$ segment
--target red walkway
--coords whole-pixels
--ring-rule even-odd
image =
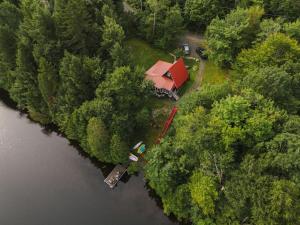
[[[161,133],[156,142],[156,144],[159,144],[161,140],[166,134],[170,127],[176,114],[178,110],[176,107],[173,107],[173,108],[167,120]]]

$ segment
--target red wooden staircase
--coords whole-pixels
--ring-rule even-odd
[[[178,110],[175,106],[174,106],[165,124],[163,129],[156,142],[156,144],[159,144],[161,140],[166,134],[170,127],[176,114]]]

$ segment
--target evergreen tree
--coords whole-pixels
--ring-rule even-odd
[[[222,17],[228,12],[230,8],[232,8],[234,1],[212,0],[186,0],[184,8],[185,16],[188,22],[192,25],[198,28],[200,27],[204,27],[210,24],[211,20],[218,16]]]
[[[101,120],[97,118],[91,118],[89,121],[87,128],[87,140],[91,155],[97,158],[98,160],[106,162],[110,162],[111,161],[111,157],[109,152],[109,148],[107,148],[109,141],[109,134],[108,134],[105,126]]]
[[[13,70],[16,64],[17,39],[17,30],[21,19],[21,15],[19,10],[16,6],[11,3],[5,1],[0,4],[0,87],[4,88],[8,91],[13,82],[11,74],[11,70]]]
[[[126,162],[128,161],[128,155],[129,149],[125,142],[121,140],[120,136],[116,134],[114,134],[111,139],[110,149],[112,161],[113,163]]]
[[[56,23],[57,29],[57,33],[64,49],[68,50],[71,53],[80,53],[92,55],[96,53],[99,47],[100,28],[98,24],[93,21],[93,16],[90,12],[88,8],[87,1],[83,0],[69,0],[65,1],[61,0],[56,0],[55,5],[55,10],[54,15]]]
[[[124,32],[122,28],[114,19],[109,17],[105,17],[104,20],[104,24],[102,30],[102,46],[106,49],[112,48],[116,43],[122,44],[123,40],[124,40],[125,36]]]
[[[101,68],[99,64],[99,60],[95,59],[95,61],[87,57],[83,57],[77,56],[71,54],[66,51],[64,57],[61,62],[59,74],[59,83],[56,101],[55,100],[56,108],[58,113],[57,118],[63,128],[70,114],[85,101],[93,99],[94,94],[94,89],[97,84],[101,78]]]
[[[48,105],[50,107],[53,103],[54,99],[56,95],[58,84],[58,77],[57,72],[49,62],[47,62],[45,58],[41,58],[40,61],[38,72],[38,82],[39,88],[44,100]]]

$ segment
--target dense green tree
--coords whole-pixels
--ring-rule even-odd
[[[13,78],[14,82],[11,87],[10,92],[13,99],[18,103],[19,107],[24,108],[28,108],[32,115],[33,119],[39,120],[39,117],[48,116],[48,109],[47,105],[43,100],[43,98],[38,86],[37,71],[38,67],[34,59],[33,51],[34,47],[34,41],[31,36],[30,32],[34,27],[34,21],[35,15],[39,6],[38,2],[26,0],[21,2],[21,10],[23,17],[23,19],[20,25],[18,33],[18,41],[17,48],[18,46],[16,61],[16,68],[13,74]],[[34,118],[33,114],[37,116]]]
[[[129,53],[128,49],[124,46],[123,46],[118,42],[114,44],[110,51],[110,55],[112,59],[113,63],[113,68],[115,68],[125,66],[130,64],[130,57],[128,57]]]
[[[0,0],[0,3],[5,2],[5,1],[13,4],[17,6],[19,5],[20,1],[18,0]]]
[[[277,16],[281,16],[291,21],[298,18],[299,17],[300,1],[298,0],[264,0],[264,4],[267,12],[271,14],[275,17]]]
[[[80,106],[84,101],[93,99],[94,94],[94,90],[97,85],[97,81],[101,80],[101,68],[99,60],[97,58],[93,59],[86,57],[82,57],[73,55],[65,51],[65,55],[61,62],[59,74],[59,83],[57,95],[55,102],[56,107],[58,112],[57,118],[61,125],[67,122],[68,116],[73,112],[75,108]]]
[[[189,173],[187,160],[189,160],[185,155],[181,153],[179,149],[172,150],[173,146],[171,145],[170,141],[164,141],[160,146],[156,146],[148,153],[146,158],[148,162],[145,168],[146,170],[146,176],[149,180],[149,185],[154,188],[156,192],[159,196],[163,198],[163,202],[169,204],[167,205],[174,204],[169,202],[170,200],[165,202],[164,197],[170,194],[175,192],[177,186],[183,183],[187,179],[186,176]]]
[[[150,114],[148,109],[144,107],[145,103],[139,96],[144,96],[146,102],[150,91],[150,85],[144,81],[143,72],[126,67],[126,71],[112,73],[114,68],[131,64],[127,49],[122,45],[125,38],[124,30],[117,22],[121,8],[117,2],[108,0],[104,1],[93,0],[89,1],[59,0],[40,1],[36,0],[32,1],[26,0],[21,2],[4,0],[0,2],[0,86],[10,91],[12,98],[17,102],[19,107],[28,110],[32,118],[43,123],[55,122],[67,135],[70,139],[78,141],[84,150],[101,160],[115,163],[127,161],[128,143],[135,132],[143,129],[143,122],[148,122]],[[103,135],[103,140],[97,140],[97,135]],[[95,96],[95,91],[99,85],[98,96]],[[123,102],[124,98],[128,94],[127,100]],[[132,101],[136,103],[133,108]],[[130,127],[128,133],[126,127]]]
[[[61,0],[55,0],[55,7],[54,16],[58,34],[61,43],[64,49],[65,49],[72,53],[94,54],[97,53],[99,47],[101,34],[100,31],[100,27],[97,21],[93,21],[93,15],[90,10],[86,0],[69,0],[65,1]]]
[[[110,151],[112,160],[113,163],[126,162],[128,161],[128,154],[129,148],[126,144],[120,137],[119,135],[115,134],[114,134],[111,139],[110,147]]]
[[[101,120],[97,118],[93,117],[89,121],[87,128],[87,140],[91,155],[102,161],[109,162],[111,161],[111,156],[107,147],[109,144],[109,135],[105,126]]]
[[[243,71],[247,70],[251,68],[263,67],[267,65],[270,66],[281,66],[289,62],[297,62],[299,58],[300,50],[299,46],[296,41],[283,34],[274,34],[268,37],[268,39],[260,45],[259,45],[254,48],[242,51],[238,58],[236,63],[238,71]],[[257,57],[253,57],[254,54]]]
[[[189,188],[188,184],[185,184],[178,186],[175,192],[171,193],[161,200],[163,200],[164,212],[169,215],[169,214],[173,213],[179,220],[182,220],[190,217],[190,212],[185,209],[193,207],[192,206],[191,194]]]
[[[17,36],[16,32],[18,28],[21,18],[21,16],[18,8],[14,5],[6,1],[5,1],[0,4],[0,51],[2,56],[1,59],[5,62],[10,64],[15,65],[16,47],[17,40]]]
[[[5,1],[0,4],[0,87],[4,88],[8,91],[11,86],[13,81],[12,79],[11,70],[13,70],[16,64],[17,39],[17,30],[21,19],[21,15],[19,10],[16,6],[12,4],[7,1]]]
[[[101,121],[105,121],[110,119],[107,118],[110,116],[110,112],[112,111],[112,106],[110,102],[100,99],[96,98],[95,100],[89,101],[84,102],[80,107],[74,110],[69,119],[66,126],[65,131],[69,139],[80,141],[79,142],[82,148],[86,151],[88,150],[87,139],[87,126],[90,119],[94,117],[101,119]]]
[[[180,109],[179,113],[188,114],[186,113],[191,113],[196,107],[201,105],[207,109],[211,109],[214,102],[226,97],[230,94],[232,93],[232,89],[231,85],[227,82],[223,83],[225,84],[215,85],[204,85],[201,89],[201,91],[197,91],[190,94],[191,95],[185,96],[183,98],[184,100],[180,102]]]
[[[284,30],[286,34],[292,38],[296,39],[298,42],[299,44],[300,42],[300,19],[296,20],[296,21],[284,24]]]
[[[107,17],[115,19],[117,19],[117,16],[114,10],[113,9],[111,4],[104,4],[101,10],[101,15],[102,13],[103,18]]]
[[[182,32],[183,28],[183,19],[181,10],[178,4],[173,5],[170,0],[159,1],[155,0],[148,0],[146,5],[146,9],[138,12],[138,18],[139,28],[140,35],[147,39],[149,41],[153,43],[156,47],[167,49],[174,46],[179,36]]]
[[[220,224],[232,223],[232,217],[242,221],[251,221],[255,224],[295,224],[299,219],[299,204],[296,200],[299,193],[299,185],[297,172],[294,170],[298,164],[296,162],[299,155],[296,150],[299,149],[299,136],[287,133],[278,135],[268,142],[260,144],[256,150],[256,155],[247,155],[241,165],[240,170],[235,173],[231,182],[227,184],[225,194],[228,200],[229,204],[225,206],[223,215],[220,219]],[[249,208],[251,204],[251,218],[246,215],[250,213]]]
[[[135,130],[140,128],[144,124],[137,124],[136,121],[138,113],[143,110],[144,101],[147,101],[150,91],[150,87],[147,82],[144,81],[144,76],[142,71],[138,69],[134,70],[128,67],[121,67],[116,69],[112,74],[108,75],[108,79],[101,83],[97,89],[96,94],[98,98],[107,100],[112,103],[113,109],[111,113],[111,120],[106,122],[108,123],[112,132],[117,133],[123,138],[125,139],[129,137],[133,134]]]
[[[279,18],[275,19],[277,20],[271,19],[264,19],[260,24],[260,31],[257,35],[257,37],[255,41],[253,42],[258,43],[259,43],[265,40],[271,35],[275,33],[278,33],[282,31],[283,21],[283,19]]]
[[[293,94],[293,90],[291,89],[293,80],[294,80],[293,76],[285,71],[283,68],[273,67],[262,67],[264,68],[259,68],[249,71],[242,81],[243,85],[252,88],[265,96],[275,100],[278,104],[286,108],[292,103],[293,103],[293,99],[291,99]]]
[[[257,33],[260,20],[264,12],[261,8],[256,6],[248,9],[237,8],[237,9],[232,11],[223,19],[215,18],[208,27],[206,37],[207,35],[208,42],[209,52],[208,50],[209,58],[217,64],[223,66],[230,66],[234,63],[235,58],[242,49],[251,46],[252,41],[254,41]]]
[[[125,36],[124,32],[122,28],[114,19],[109,17],[105,17],[104,20],[104,24],[102,29],[103,31],[102,38],[103,40],[101,45],[107,48],[111,48],[115,43],[120,43],[120,45],[123,41]]]
[[[162,36],[158,41],[158,45],[162,48],[169,48],[175,45],[173,44],[176,43],[180,34],[183,33],[183,17],[181,16],[181,12],[179,6],[177,5],[172,7],[166,12],[166,14],[162,27],[163,31],[163,35]]]
[[[300,71],[299,64],[300,48],[296,41],[283,34],[278,33],[269,36],[264,42],[252,49],[245,50],[241,52],[237,59],[236,68],[237,72],[243,86],[250,87],[262,94],[274,100],[278,104],[291,112],[295,112],[299,111],[299,101],[300,97],[299,92],[300,77],[299,75]]]
[[[182,111],[176,118],[169,135],[160,146],[155,146],[147,155],[146,176],[149,180],[150,186],[154,188],[161,197],[167,214],[172,212],[182,219],[190,219],[196,224],[240,224],[242,221],[255,224],[266,224],[270,221],[279,221],[283,216],[271,220],[267,217],[268,211],[260,207],[272,205],[268,196],[271,196],[271,186],[276,179],[272,173],[277,170],[273,167],[289,165],[290,161],[281,163],[283,155],[276,159],[279,155],[266,149],[275,144],[266,144],[280,132],[287,118],[285,112],[277,109],[271,101],[265,99],[251,90],[242,90],[236,95],[221,98],[206,110],[200,105],[207,102],[202,100],[192,104],[191,109]],[[295,155],[295,150],[299,147],[298,143],[291,147],[291,155]],[[297,208],[289,209],[297,216]],[[189,189],[182,189],[185,185],[189,185]],[[266,171],[267,175],[263,176],[261,171]],[[287,170],[294,174],[292,167]],[[190,99],[188,98],[182,101],[187,101],[187,106]],[[181,212],[173,206],[178,206]],[[254,160],[260,157],[261,161]],[[264,195],[264,193],[270,193],[270,195]],[[278,143],[278,147],[283,145]]]
[[[245,8],[254,5],[259,5],[263,7],[270,18],[270,16],[274,17],[282,17],[287,20],[291,21],[298,18],[299,17],[300,1],[298,0],[293,1],[291,0],[237,0],[235,2],[237,6],[243,7]]]
[[[151,19],[152,23],[152,35],[156,35],[155,34],[157,30],[157,26],[158,14],[160,13],[167,8],[170,4],[170,0],[164,0],[160,1],[156,0],[147,0],[147,3],[151,12],[151,15],[149,16],[154,17]]]
[[[34,44],[33,45],[33,55],[35,60],[37,64],[39,64],[39,60],[43,57],[57,67],[58,64],[63,55],[63,52],[59,43],[57,39],[55,23],[50,6],[46,4],[46,5],[40,2],[35,4],[35,10],[32,16],[31,27],[30,31],[28,29],[28,34],[32,40]]]
[[[223,17],[229,10],[233,5],[234,1],[212,0],[186,0],[185,3],[184,11],[186,19],[189,23],[197,27],[201,27],[206,26],[211,22],[211,20],[218,16]]]
[[[215,179],[211,177],[204,174],[200,171],[196,171],[191,177],[191,181],[189,185],[190,190],[192,199],[201,209],[202,210],[204,215],[209,215],[214,214],[215,210],[215,201],[216,201],[218,197],[218,193],[216,190],[216,184]]]
[[[56,93],[58,85],[58,76],[57,72],[49,62],[47,62],[45,58],[41,58],[40,60],[38,72],[38,81],[39,89],[42,95],[45,102],[50,106],[53,104],[54,97],[56,96]]]
[[[236,0],[235,2],[236,6],[242,7],[245,8],[255,5],[263,6],[264,0]]]
[[[284,132],[298,134],[296,135],[300,135],[300,117],[298,116],[290,116],[288,120],[285,124],[284,128]]]

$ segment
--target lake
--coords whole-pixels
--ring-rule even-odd
[[[147,187],[142,175],[125,178],[115,189],[111,190],[102,180],[112,167],[94,162],[70,144],[68,140],[57,133],[48,130],[28,119],[26,114],[23,114],[11,107],[5,96],[1,91],[1,99],[6,99],[4,104],[0,99],[0,225],[174,225],[178,223],[171,220],[164,214],[152,192]]]

